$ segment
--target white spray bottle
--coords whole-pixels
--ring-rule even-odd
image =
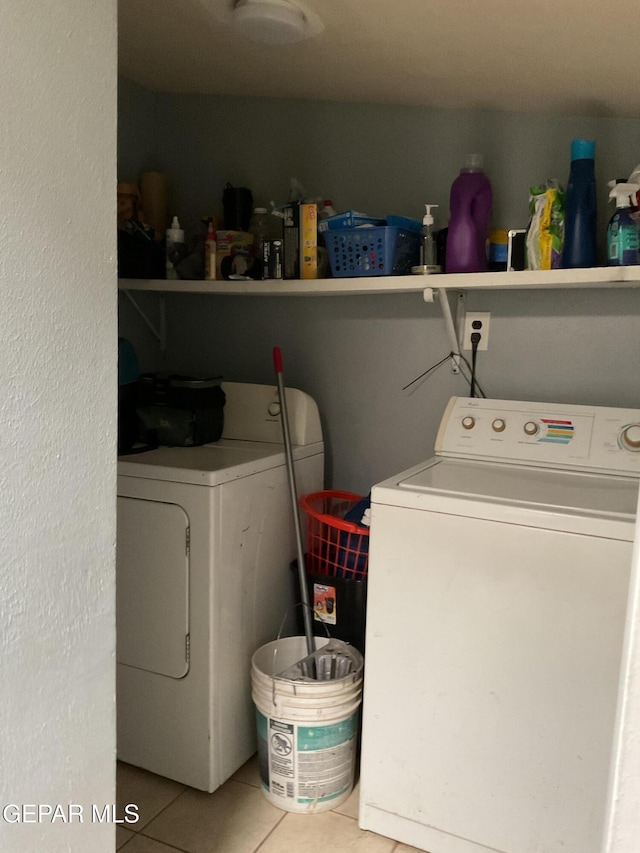
[[[638,185],[634,183],[610,181],[608,185],[610,189],[609,198],[616,200],[616,210],[610,220],[607,230],[607,260],[609,265],[637,265],[639,261],[640,242],[638,228],[639,222],[632,218],[631,209],[631,198],[635,196],[638,191]]]

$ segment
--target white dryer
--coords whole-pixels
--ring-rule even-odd
[[[444,413],[433,458],[372,488],[360,812],[360,826],[434,853],[600,853],[613,737],[640,473],[640,411],[552,404],[454,398]]]
[[[250,659],[255,650],[275,637],[294,599],[290,564],[297,554],[276,387],[241,383],[223,383],[226,399],[224,432],[219,442],[192,448],[163,447],[137,455],[120,457],[118,464],[117,589],[117,684],[118,756],[121,760],[205,791],[214,791],[256,751],[255,719],[250,687]],[[304,392],[288,388],[286,394],[299,494],[323,489],[324,450],[317,404]],[[289,626],[295,626],[295,617],[289,612]]]

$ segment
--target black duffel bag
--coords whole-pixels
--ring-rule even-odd
[[[181,446],[195,446],[218,441],[223,433],[225,396],[221,386],[222,376],[202,379],[172,374],[147,373],[141,375],[139,380],[137,413],[140,431],[139,440],[148,445]]]

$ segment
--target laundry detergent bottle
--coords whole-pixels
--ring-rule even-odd
[[[474,272],[487,271],[488,265],[487,244],[492,207],[492,190],[490,182],[483,170],[482,155],[472,154],[467,157],[465,165],[451,186],[450,203],[450,216],[447,239],[445,268],[447,273]]]
[[[595,170],[595,141],[580,139],[574,139],[571,144],[571,164],[565,204],[565,236],[561,264],[562,268],[584,268],[596,266],[596,237],[597,233],[596,216],[597,212]]]

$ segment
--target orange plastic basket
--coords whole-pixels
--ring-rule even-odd
[[[360,495],[342,491],[322,491],[304,496],[299,499],[300,507],[306,513],[307,526],[306,571],[324,575],[361,580],[367,576],[368,560],[369,528],[344,520],[344,516],[358,503],[364,498]]]

